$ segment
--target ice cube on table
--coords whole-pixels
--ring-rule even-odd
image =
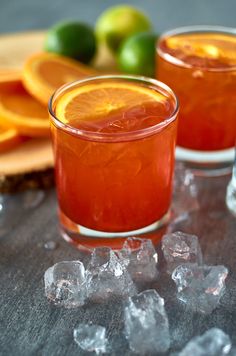
[[[216,328],[212,328],[204,333],[203,335],[195,337],[189,341],[182,351],[177,354],[179,356],[191,356],[189,355],[198,356],[219,356],[228,355],[230,351],[231,347],[231,342],[229,336],[220,329]]]
[[[174,216],[174,218],[178,218],[182,215],[188,214],[190,212],[195,211],[199,209],[199,204],[197,194],[198,194],[197,185],[193,174],[190,169],[186,169],[185,165],[180,162],[176,162],[174,175],[173,188],[173,196],[171,209]]]
[[[164,352],[168,350],[170,345],[169,324],[164,305],[164,299],[160,297],[156,290],[147,290],[132,297],[129,297],[124,311],[125,327],[125,335],[129,343],[130,349],[138,354],[147,355],[159,352]]]
[[[87,285],[88,297],[95,300],[106,299],[115,295],[122,296],[122,297],[131,296],[136,293],[136,288],[127,270],[124,262],[108,247],[99,247],[94,249],[92,253],[90,262],[88,264],[86,273],[87,275]]]
[[[46,297],[56,305],[60,305],[68,308],[72,308],[77,307],[83,305],[86,297],[86,282],[85,269],[83,263],[79,261],[62,261],[49,268],[45,273],[44,277],[45,287],[45,291]]]
[[[170,273],[179,265],[186,263],[195,263],[201,265],[202,263],[202,254],[201,250],[197,236],[178,231],[176,232],[167,234],[162,237],[162,249],[165,259],[167,263],[167,271]]]
[[[208,314],[212,312],[217,306],[225,290],[225,280],[228,274],[228,269],[225,267],[220,265],[218,266],[198,266],[194,264],[187,264],[178,266],[172,273],[172,278],[176,284],[178,292],[177,293],[177,298],[186,304],[190,309],[204,313]]]
[[[101,354],[106,352],[107,342],[106,334],[106,330],[105,327],[99,325],[87,324],[82,323],[77,327],[75,328],[73,333],[74,339],[75,342],[84,350],[90,352],[94,352],[97,354]]]
[[[150,239],[146,239],[133,237],[128,237],[125,242],[123,246],[119,253],[120,258],[125,260],[124,261],[127,265],[127,269],[133,280],[152,281],[157,278],[157,268],[158,256],[154,246]]]

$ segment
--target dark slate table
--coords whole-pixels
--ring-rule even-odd
[[[91,321],[106,326],[111,347],[110,355],[131,355],[122,331],[123,327],[122,304],[120,300],[98,304],[90,304],[78,309],[66,310],[49,304],[44,295],[43,280],[44,271],[53,264],[62,260],[82,259],[86,262],[87,256],[72,247],[62,240],[59,234],[57,224],[55,191],[47,191],[44,197],[38,196],[36,200],[29,194],[12,197],[5,202],[6,211],[1,210],[0,242],[0,356],[17,355],[21,356],[36,355],[54,356],[59,355],[85,355],[74,342],[72,337],[73,329],[78,323]],[[236,346],[236,219],[228,211],[225,205],[225,191],[229,176],[217,178],[197,178],[199,192],[200,210],[193,212],[188,219],[177,224],[175,228],[186,232],[198,234],[206,264],[223,264],[229,268],[230,272],[226,282],[227,290],[218,307],[211,315],[207,316],[189,312],[175,299],[175,286],[169,277],[165,274],[163,260],[161,253],[159,266],[160,272],[159,279],[153,284],[146,285],[145,288],[156,288],[165,301],[170,323],[172,342],[172,352],[180,348],[193,336],[202,333],[211,327],[216,326],[221,328],[228,333]],[[46,250],[44,244],[48,241],[55,241],[58,247],[53,250]],[[158,243],[156,248],[160,253],[160,247]]]

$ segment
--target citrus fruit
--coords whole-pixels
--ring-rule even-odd
[[[143,32],[134,35],[126,39],[122,44],[118,54],[118,64],[119,68],[122,72],[134,74],[139,74],[151,77],[153,77],[155,73],[155,67],[156,45],[158,36],[156,34],[147,32]]]
[[[65,93],[58,101],[56,107],[56,115],[60,121],[66,124],[81,121],[94,121],[100,118],[104,118],[112,113],[119,113],[129,108],[134,107],[143,103],[147,103],[161,101],[165,101],[165,96],[153,90],[140,86],[113,81],[115,82],[107,82],[95,84],[88,84],[81,87],[76,87],[70,91]]]
[[[24,140],[15,129],[7,128],[5,128],[0,125],[0,153],[2,153],[6,151],[8,151],[14,148],[23,142]]]
[[[96,41],[94,33],[92,28],[86,24],[74,21],[61,22],[52,27],[48,32],[46,37],[45,44],[45,50],[49,52],[53,52],[61,55],[70,57],[81,61],[82,62],[86,63],[90,62],[93,57],[96,51]]]
[[[95,32],[97,37],[100,42],[105,42],[111,50],[116,52],[120,45],[123,40],[129,36],[133,34],[138,32],[147,31],[151,28],[151,24],[149,18],[140,10],[134,7],[127,5],[118,5],[120,6],[115,6],[108,9],[101,14],[96,23]]]
[[[56,89],[63,85],[67,83],[96,73],[96,71],[89,67],[83,64],[68,58],[51,53],[39,53],[30,57],[26,62],[23,69],[23,83],[27,90],[37,99],[44,104],[47,104],[49,99]]]
[[[50,132],[50,128],[47,110],[46,107],[37,101],[31,96],[28,93],[24,88],[19,78],[2,79],[0,78],[0,125],[5,128],[9,128],[17,130],[19,134],[28,136],[32,137],[45,136],[49,136]]]

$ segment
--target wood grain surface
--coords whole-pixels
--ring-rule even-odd
[[[29,173],[46,170],[53,167],[54,165],[51,143],[50,139],[32,139],[24,143],[13,150],[0,154],[0,176],[4,177],[9,176]],[[41,32],[30,32],[15,34],[4,35],[0,36],[0,72],[7,74],[7,70],[13,68],[21,70],[24,62],[29,55],[42,50],[44,38],[44,32],[40,31]]]
[[[31,141],[23,144],[15,149],[0,155],[0,176],[16,175],[24,173],[25,174],[38,171],[42,171],[54,166],[51,144],[49,139],[40,140],[36,139],[32,139]],[[43,46],[45,35],[45,31],[36,31],[32,32],[26,32],[14,34],[0,35],[0,73],[7,73],[8,69],[22,70],[21,69],[26,59],[32,54],[43,50]],[[102,74],[104,72],[114,71],[115,64],[114,60],[108,51],[104,47],[100,47],[97,52],[96,58],[94,59],[93,66],[101,70]]]

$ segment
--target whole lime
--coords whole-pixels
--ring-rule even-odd
[[[45,51],[52,52],[79,60],[82,62],[87,63],[92,59],[96,51],[96,40],[94,32],[92,28],[86,24],[74,21],[69,21],[65,22],[61,22],[52,27],[48,32],[46,36],[45,43]]]
[[[123,40],[129,36],[135,33],[143,31],[147,31],[151,29],[151,24],[149,19],[146,14],[142,11],[134,7],[127,5],[120,5],[109,8],[101,14],[96,23],[95,28],[95,32],[97,37],[100,42],[105,42],[112,51],[116,52],[120,45]]]
[[[158,39],[158,35],[153,33],[147,32],[143,32],[134,35],[125,40],[122,44],[117,57],[118,66],[121,71],[126,73],[143,75],[151,77],[155,76],[155,60],[156,44]]]

